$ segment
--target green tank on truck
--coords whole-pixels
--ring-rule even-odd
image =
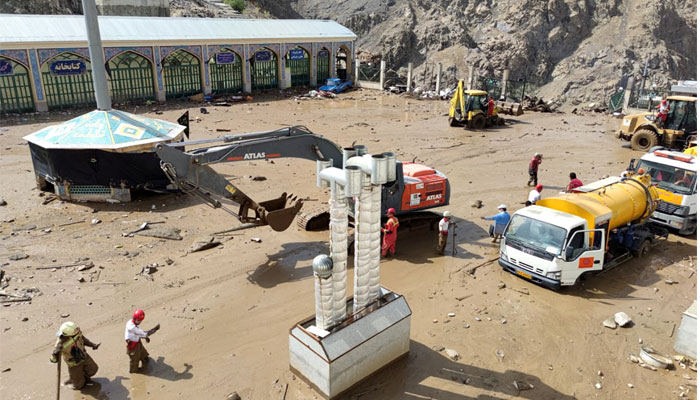
[[[668,231],[647,221],[656,209],[659,196],[648,174],[623,177],[611,177],[576,189],[574,193],[562,194],[540,200],[535,205],[518,210],[513,215],[506,229],[500,248],[499,264],[505,270],[535,283],[554,289],[575,284],[582,275],[615,267],[633,256],[645,256],[656,241],[668,236]]]

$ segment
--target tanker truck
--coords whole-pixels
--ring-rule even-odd
[[[574,193],[563,194],[540,200],[535,205],[523,208],[514,213],[506,229],[500,248],[499,264],[503,269],[533,282],[556,290],[563,286],[575,285],[582,275],[612,268],[635,256],[640,257],[646,255],[651,247],[660,239],[669,237],[666,228],[647,222],[657,206],[659,195],[648,174],[632,174],[626,177],[611,177],[581,187]]]

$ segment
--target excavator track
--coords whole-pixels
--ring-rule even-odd
[[[297,225],[300,230],[307,231],[321,231],[329,229],[330,218],[329,207],[327,204],[320,204],[315,207],[299,212],[297,216]]]

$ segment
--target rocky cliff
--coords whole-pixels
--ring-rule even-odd
[[[510,0],[347,0],[340,2],[321,0],[249,0],[246,14],[252,17],[271,16],[277,18],[314,18],[333,19],[348,27],[358,34],[357,50],[371,57],[383,57],[391,69],[399,70],[410,62],[414,63],[417,74],[439,62],[443,63],[443,81],[450,86],[466,75],[467,65],[474,65],[478,74],[489,77],[499,77],[507,64],[513,79],[521,78],[536,85],[541,96],[572,105],[594,101],[599,102],[616,89],[623,75],[631,75],[640,80],[644,64],[648,62],[651,82],[663,87],[675,80],[697,78],[697,2],[693,0]],[[4,0],[0,5],[0,13],[81,13],[80,0]],[[213,0],[171,0],[171,16],[226,17]]]
[[[640,79],[644,64],[648,61],[652,82],[664,87],[674,80],[696,78],[697,60],[697,25],[695,0],[667,0],[660,2],[641,0],[414,0],[347,0],[339,3],[320,0],[253,0],[256,4],[279,18],[331,18],[347,26],[358,34],[357,50],[383,56],[390,68],[397,70],[411,62],[420,68],[441,61],[449,84],[466,75],[467,64],[474,65],[479,74],[485,76],[499,76],[506,65],[510,67],[512,79],[522,78],[537,85],[542,96],[573,105],[584,102],[599,101],[616,89],[621,78],[628,74]]]

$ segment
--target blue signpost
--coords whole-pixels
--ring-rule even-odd
[[[230,64],[235,63],[235,54],[228,52],[222,52],[216,54],[216,63],[219,64]]]
[[[272,55],[270,51],[259,51],[255,53],[255,60],[258,61],[270,61],[272,57]]]
[[[50,63],[50,72],[55,75],[80,75],[85,74],[86,70],[86,65],[84,61],[78,60],[60,60]]]
[[[7,61],[1,60],[0,61],[0,75],[4,75],[5,76],[14,74],[13,67],[11,63]]]
[[[300,60],[304,59],[304,50],[302,49],[293,49],[289,51],[290,57],[290,59],[293,60]]]

